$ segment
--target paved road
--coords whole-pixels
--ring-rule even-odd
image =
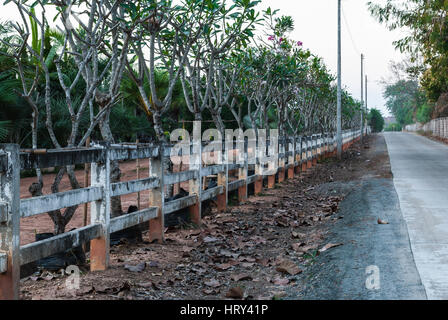
[[[336,221],[331,227],[326,242],[343,243],[343,245],[332,249],[319,255],[311,267],[306,268],[299,280],[299,293],[292,288],[289,299],[334,299],[341,300],[352,299],[371,300],[382,299],[391,300],[426,299],[427,297],[414,261],[406,223],[401,212],[399,200],[390,173],[390,166],[387,155],[387,148],[383,137],[380,135],[373,138],[363,161],[372,163],[372,167],[364,169],[359,180],[347,182],[335,182],[323,185],[322,189],[330,193],[334,190],[347,195],[340,205],[338,216],[344,218]],[[379,271],[379,288],[373,289],[366,286],[366,281],[369,277],[365,270],[370,266],[376,266]],[[379,217],[388,221],[389,225],[380,225],[376,222]]]
[[[425,288],[428,299],[448,299],[448,146],[417,135],[406,133],[386,133],[385,136],[389,152],[395,188],[397,192],[402,213],[407,225],[414,259],[423,284]]]

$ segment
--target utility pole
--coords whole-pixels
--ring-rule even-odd
[[[341,21],[341,0],[338,0],[338,70],[337,93],[337,156],[340,161],[342,158],[342,110],[341,112],[342,106],[342,96],[341,92],[342,88],[341,75]]]
[[[364,129],[364,83],[363,85],[364,77],[364,56],[365,55],[361,54],[361,144],[363,143]]]
[[[366,74],[365,79],[365,107],[366,117],[368,114],[368,78]],[[366,135],[367,133],[367,125],[369,124],[366,124]]]

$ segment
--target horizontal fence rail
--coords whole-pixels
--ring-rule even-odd
[[[448,118],[446,117],[447,118],[442,118],[434,119],[429,122],[425,124],[418,123],[414,124],[408,125],[405,127],[405,131],[412,132],[417,132],[421,131],[428,134],[445,139],[448,139]]]
[[[189,146],[196,151],[189,155],[189,167],[187,171],[169,172],[164,168],[165,158],[170,156],[173,150],[173,146],[133,144],[109,145],[104,144],[94,145],[88,148],[53,150],[19,150],[18,145],[0,145],[0,299],[18,299],[20,266],[81,245],[90,241],[90,270],[105,270],[109,264],[109,239],[111,233],[126,229],[144,223],[149,223],[149,235],[151,241],[164,241],[164,216],[188,208],[192,222],[200,226],[202,202],[212,200],[216,201],[218,212],[226,211],[230,191],[238,191],[238,201],[244,201],[248,194],[248,185],[253,184],[256,195],[262,192],[264,178],[267,178],[267,188],[274,188],[276,177],[279,183],[317,164],[318,159],[335,155],[337,146],[334,134],[319,134],[319,135],[279,138],[277,149],[269,153],[254,152],[252,141],[236,141],[230,149],[224,141],[222,155],[226,160],[232,154],[241,160],[236,163],[206,164],[200,160],[205,155],[202,143]],[[25,199],[20,199],[20,170],[67,166],[91,163],[91,181],[88,187]],[[85,227],[76,229],[47,239],[20,246],[20,219],[60,209],[76,206],[85,203],[91,203],[91,223]],[[147,178],[115,183],[110,182],[110,161],[124,161],[136,159],[149,159],[149,172]],[[148,208],[111,219],[111,197],[120,196],[149,190],[150,203]],[[182,198],[165,202],[165,187],[183,182],[189,184],[188,195]],[[343,146],[344,150],[360,138],[361,130],[348,130],[343,132]],[[217,180],[215,186],[208,188],[202,181],[210,177]],[[244,146],[244,150],[239,155],[236,145]],[[268,139],[266,150],[272,146]],[[249,164],[249,153],[254,156]],[[179,152],[179,156],[186,156]]]

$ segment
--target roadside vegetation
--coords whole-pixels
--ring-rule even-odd
[[[335,78],[320,57],[306,49],[301,41],[290,37],[294,24],[292,17],[279,15],[277,9],[258,10],[259,1],[243,0],[177,1],[163,0],[119,1],[53,1],[10,0],[3,2],[16,5],[17,19],[0,23],[0,142],[17,143],[21,148],[40,149],[58,149],[84,146],[88,140],[115,143],[139,140],[143,142],[169,141],[169,132],[178,128],[191,129],[193,119],[204,121],[204,130],[212,126],[220,130],[239,128],[278,128],[280,135],[295,135],[335,131],[336,103]],[[360,122],[360,103],[344,90],[343,97],[343,129],[357,127]],[[73,166],[58,168],[51,188],[52,192],[58,192],[62,177],[68,176],[72,190],[81,188]],[[73,208],[49,213],[55,225],[55,234],[63,233],[77,207]],[[36,169],[37,182],[30,187],[31,196],[42,196],[43,184],[42,173]],[[111,166],[111,182],[119,182],[121,175],[119,164],[114,161]],[[112,217],[122,214],[120,198],[114,198],[112,202]]]
[[[448,116],[448,48],[446,44],[448,15],[448,8],[446,2],[437,0],[421,0],[399,1],[388,0],[383,2],[375,1],[369,2],[369,7],[372,14],[380,23],[384,23],[390,30],[403,28],[408,31],[406,36],[394,43],[397,49],[408,54],[409,58],[399,63],[391,62],[392,79],[384,80],[384,96],[387,101],[387,106],[396,118],[398,123],[403,126],[417,122],[424,123],[436,118]]]
[[[390,132],[401,132],[402,130],[402,126],[400,124],[396,123],[391,123],[393,124],[389,124],[384,130]]]
[[[372,130],[372,132],[380,132],[383,130],[385,121],[380,111],[374,108],[370,110],[368,117],[368,123]]]

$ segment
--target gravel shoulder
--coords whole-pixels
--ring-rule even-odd
[[[288,298],[317,300],[334,299],[340,300],[349,299],[374,300],[379,299],[393,300],[426,299],[426,293],[417,270],[411,249],[407,227],[400,209],[399,201],[391,176],[386,144],[382,135],[372,136],[369,142],[370,149],[358,161],[372,164],[364,166],[364,170],[356,170],[361,176],[352,176],[353,181],[328,183],[321,185],[322,190],[338,193],[347,193],[340,205],[338,215],[340,219],[332,226],[327,235],[327,241],[344,244],[322,253],[313,260],[298,281],[301,291],[290,290]],[[367,272],[368,266],[375,266],[379,272],[379,289],[367,289],[366,282],[372,274]],[[378,218],[389,222],[389,224],[378,224]]]

